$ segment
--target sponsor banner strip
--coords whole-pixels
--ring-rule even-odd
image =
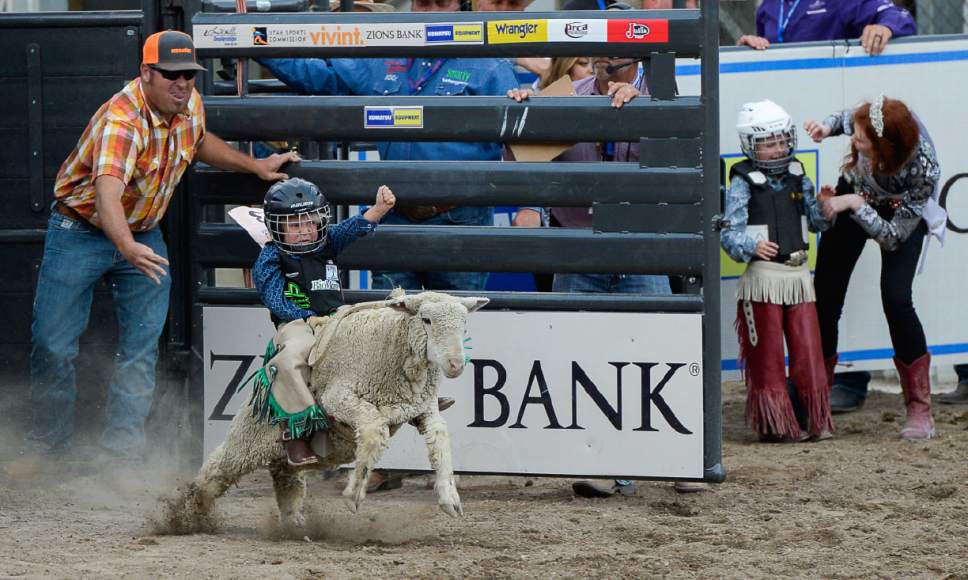
[[[416,129],[423,128],[423,106],[365,106],[364,111],[364,129]]]
[[[196,48],[257,47],[396,47],[441,45],[484,44],[484,22],[465,23],[395,23],[347,24],[209,25],[197,25],[193,27]],[[668,43],[669,39],[668,20],[541,19],[493,21],[487,23],[487,44],[566,42]]]

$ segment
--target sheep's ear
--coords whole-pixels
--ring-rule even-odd
[[[460,301],[463,306],[471,313],[482,308],[489,303],[490,299],[483,297],[468,297],[466,298],[461,298]]]

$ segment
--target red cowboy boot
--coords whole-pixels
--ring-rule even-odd
[[[828,375],[822,355],[819,325],[814,302],[805,302],[784,309],[784,327],[789,353],[790,377],[795,387],[800,400],[807,412],[809,433],[812,438],[817,440],[830,439],[834,430],[829,401],[829,384]]]
[[[907,411],[907,418],[900,432],[900,438],[911,441],[930,439],[936,435],[931,409],[930,390],[930,354],[926,353],[907,365],[894,356],[894,362],[898,371]]]

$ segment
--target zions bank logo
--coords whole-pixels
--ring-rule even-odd
[[[588,424],[589,416],[581,417],[579,411],[589,409],[582,401],[587,398],[618,432],[626,428],[622,394],[624,387],[639,388],[640,407],[631,413],[637,421],[632,431],[655,432],[669,428],[682,435],[693,434],[666,399],[664,392],[681,377],[702,375],[699,363],[657,362],[608,362],[615,371],[615,404],[610,403],[599,387],[576,361],[571,362],[571,388],[566,413],[570,411],[570,424],[565,425],[560,401],[557,409],[552,399],[540,360],[533,361],[521,402],[512,401],[509,392],[505,390],[508,374],[506,369],[498,360],[474,359],[470,362],[474,369],[474,421],[467,427],[494,428],[586,429],[580,422]],[[545,416],[543,425],[525,425],[524,420],[525,412],[533,405]],[[514,422],[508,425],[513,410],[516,410]],[[491,415],[486,417],[485,408],[486,402]],[[498,410],[494,415],[495,403]]]

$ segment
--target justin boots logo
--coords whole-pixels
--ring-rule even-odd
[[[631,43],[669,43],[669,20],[608,20],[607,29],[607,38],[609,42]]]
[[[645,23],[629,23],[625,35],[627,39],[643,39],[650,34],[650,29]]]

